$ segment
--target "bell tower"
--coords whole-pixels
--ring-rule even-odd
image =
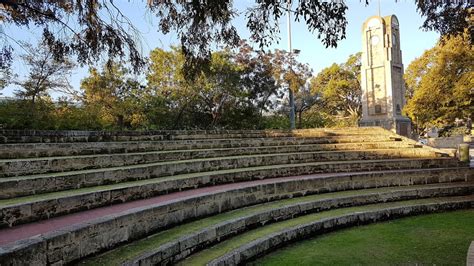
[[[362,28],[362,33],[363,47],[361,61],[362,110],[362,117],[359,122],[359,126],[379,126],[393,131],[400,135],[409,136],[411,131],[411,122],[408,117],[402,116],[401,112],[405,103],[405,89],[403,77],[403,71],[402,56],[400,46],[399,21],[395,15],[385,16],[387,17],[374,16],[367,19]]]

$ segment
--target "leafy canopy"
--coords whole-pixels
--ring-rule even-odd
[[[407,104],[404,109],[406,113],[418,127],[422,129],[431,126],[445,126],[454,122],[455,118],[469,118],[474,119],[474,49],[470,42],[467,30],[463,35],[441,39],[435,47],[427,51],[420,57],[415,60],[409,65],[405,74],[405,80],[407,84],[408,100]]]
[[[69,55],[76,55],[80,64],[92,64],[104,53],[111,59],[118,57],[126,59],[137,72],[144,67],[146,61],[140,51],[139,33],[133,24],[115,4],[113,0],[73,0],[69,1],[41,0],[30,1],[22,0],[0,0],[0,19],[4,24],[27,28],[36,26],[42,33],[42,38],[57,59]],[[232,20],[240,12],[234,9],[232,0],[180,1],[147,0],[147,6],[158,18],[158,31],[166,34],[173,31],[177,33],[185,59],[186,75],[192,77],[204,66],[209,66],[211,58],[211,48],[214,44],[232,47],[238,47],[240,38]],[[336,47],[339,40],[345,38],[347,22],[346,16],[347,6],[344,1],[317,1],[295,0],[291,1],[271,0],[256,0],[254,4],[244,10],[251,39],[262,48],[278,40],[279,30],[279,19],[284,16],[291,2],[291,13],[296,21],[304,21],[309,31],[314,33],[326,47]],[[415,0],[419,13],[426,18],[423,29],[438,31],[443,35],[460,33],[469,26],[473,11],[471,1],[437,1]],[[0,31],[4,44],[0,52],[0,70],[11,64],[12,58],[10,41],[16,42],[15,36],[5,36],[6,32]],[[360,1],[368,5],[370,0]]]
[[[356,118],[360,115],[361,99],[360,72],[360,61],[361,53],[358,53],[349,57],[346,63],[338,65],[339,64],[334,64],[329,67],[324,69],[315,77],[311,81],[312,92],[321,96],[325,111],[329,114],[344,117],[350,116]]]

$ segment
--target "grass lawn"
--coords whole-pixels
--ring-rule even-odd
[[[464,265],[469,245],[474,239],[474,210],[458,211],[410,217],[392,221],[341,230],[316,237],[282,248],[250,264],[259,265],[421,265]]]

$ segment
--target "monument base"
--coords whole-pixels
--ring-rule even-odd
[[[359,127],[379,126],[384,128],[390,130],[395,133],[406,137],[411,138],[411,121],[408,117],[400,116],[399,117],[389,118],[382,118],[378,119],[376,118],[370,119],[366,119],[362,118],[359,122]]]

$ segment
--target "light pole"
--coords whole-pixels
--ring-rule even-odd
[[[291,33],[291,15],[290,11],[291,7],[291,0],[288,0],[287,4],[287,21],[288,41],[288,47],[290,59],[290,70],[291,72],[292,56]],[[290,86],[290,83],[288,82],[289,95],[290,115],[290,129],[295,129],[295,117],[294,94]]]
[[[291,35],[291,0],[288,0],[287,5],[287,20],[288,42],[288,46],[289,56],[290,58],[289,63],[290,71],[292,71],[293,58],[293,54],[299,54],[300,50],[296,49],[292,50]],[[290,113],[290,129],[295,129],[295,106],[294,93],[290,86],[290,83],[288,82],[289,97]]]

